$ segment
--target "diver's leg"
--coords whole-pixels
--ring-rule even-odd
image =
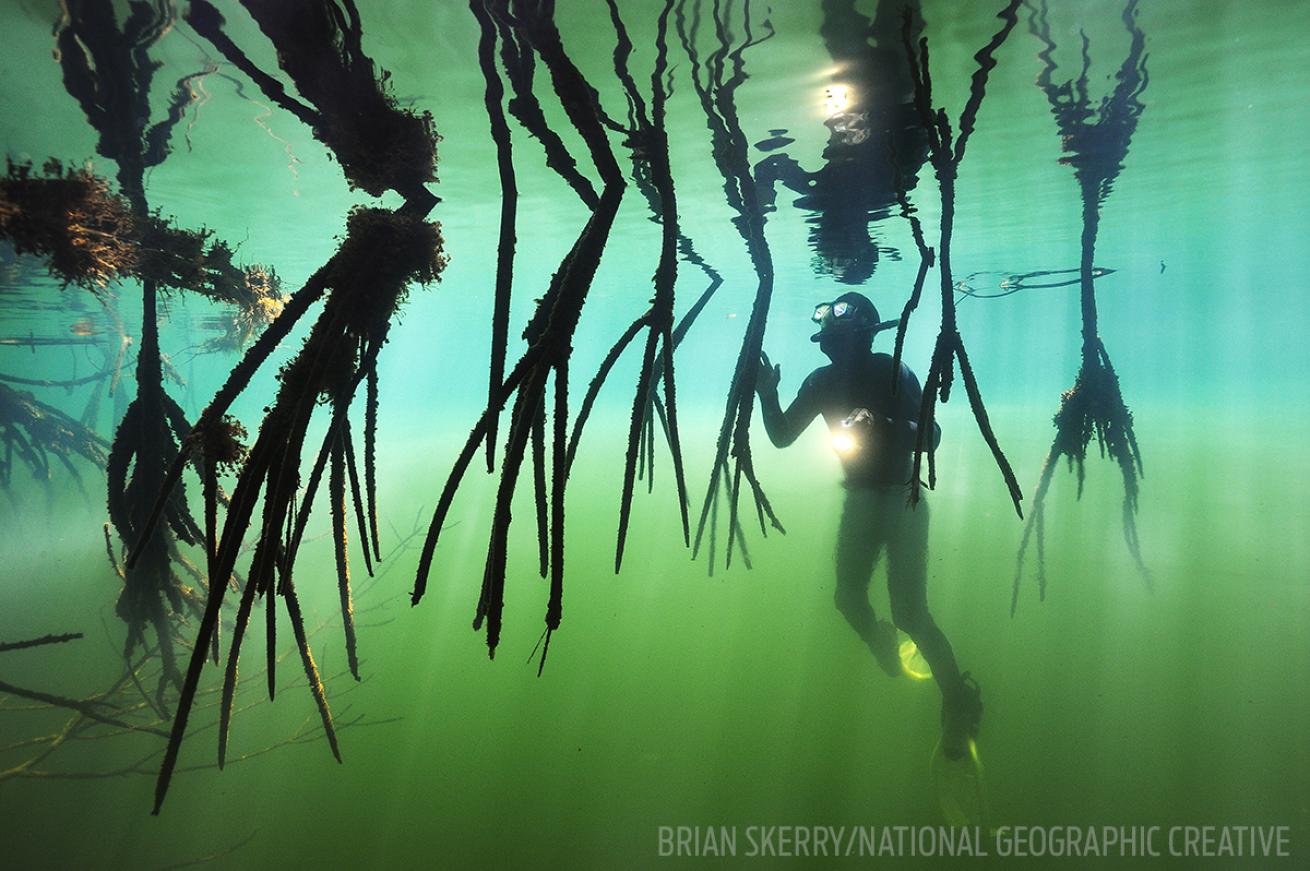
[[[835,560],[837,577],[834,601],[839,611],[872,652],[883,670],[893,676],[901,674],[894,629],[884,621],[879,621],[869,601],[868,592],[871,575],[883,542],[883,531],[879,528],[872,495],[868,490],[847,490],[837,537]]]
[[[927,542],[929,511],[926,500],[921,499],[917,507],[911,508],[904,503],[904,497],[897,491],[888,489],[880,505],[884,513],[883,525],[890,530],[888,541],[888,588],[892,617],[895,624],[913,640],[929,666],[944,695],[952,694],[959,688],[960,674],[951,645],[933,619],[928,608],[926,588]]]
[[[885,506],[886,514],[899,513],[899,522],[893,522],[889,515],[887,525],[892,531],[888,539],[888,587],[893,619],[896,625],[913,640],[931,669],[943,696],[943,751],[949,758],[959,758],[966,751],[969,734],[976,731],[982,708],[975,687],[967,687],[962,679],[950,642],[935,622],[928,608],[926,585],[927,547],[929,512],[927,502],[921,499],[916,508],[908,507],[900,493],[889,491]]]

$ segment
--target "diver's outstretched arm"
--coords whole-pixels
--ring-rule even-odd
[[[767,434],[775,447],[784,448],[792,444],[820,413],[817,391],[813,384],[813,375],[804,381],[796,398],[785,412],[781,409],[778,393],[778,384],[780,377],[780,366],[772,366],[767,355],[762,353],[760,367],[755,386],[760,400],[760,412]]]

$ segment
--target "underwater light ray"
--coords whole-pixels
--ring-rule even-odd
[[[1086,83],[1091,54],[1086,36],[1082,37],[1081,69],[1076,79],[1057,86],[1054,82],[1056,45],[1052,39],[1046,2],[1030,4],[1029,30],[1044,46],[1038,54],[1043,66],[1036,83],[1048,99],[1065,154],[1059,162],[1073,166],[1082,204],[1081,260],[1079,274],[1082,327],[1081,361],[1074,385],[1063,394],[1054,421],[1056,433],[1043,465],[1034,499],[1034,511],[1021,540],[1012,587],[1011,616],[1016,612],[1027,547],[1036,537],[1039,600],[1044,600],[1046,586],[1043,513],[1055,466],[1063,456],[1076,474],[1078,498],[1082,496],[1087,450],[1094,436],[1103,457],[1107,454],[1120,469],[1124,490],[1122,521],[1124,542],[1148,591],[1154,582],[1142,558],[1136,524],[1139,484],[1143,469],[1131,412],[1125,404],[1119,381],[1098,329],[1098,315],[1094,279],[1105,273],[1094,266],[1095,247],[1099,228],[1100,208],[1120,173],[1144,105],[1139,98],[1149,82],[1145,35],[1136,22],[1138,0],[1128,0],[1120,17],[1130,36],[1130,46],[1117,72],[1114,90],[1093,109]]]
[[[425,593],[436,546],[445,527],[445,521],[463,477],[489,429],[491,417],[501,411],[508,400],[516,391],[528,373],[544,354],[544,345],[529,348],[507,377],[472,429],[455,461],[439,496],[420,555],[414,588],[411,594],[411,605],[417,605]]]

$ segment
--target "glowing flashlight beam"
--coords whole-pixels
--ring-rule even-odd
[[[831,443],[834,450],[841,454],[847,454],[853,452],[856,448],[856,442],[854,438],[850,433],[844,432],[838,432],[832,435]]]

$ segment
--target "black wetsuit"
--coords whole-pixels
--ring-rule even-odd
[[[924,498],[913,508],[907,501],[922,390],[916,377],[903,363],[895,374],[891,356],[866,352],[815,370],[803,383],[794,402],[783,412],[774,389],[761,391],[761,414],[770,439],[778,447],[790,446],[817,416],[822,416],[833,434],[846,433],[856,444],[842,455],[846,492],[836,548],[836,606],[882,663],[888,654],[876,630],[877,621],[867,595],[872,572],[884,546],[888,556],[888,589],[893,623],[914,640],[946,696],[960,688],[960,675],[951,646],[928,611],[926,588],[928,506]],[[846,427],[843,423],[857,408],[871,411],[874,421]],[[893,376],[898,380],[895,395],[891,390]]]

